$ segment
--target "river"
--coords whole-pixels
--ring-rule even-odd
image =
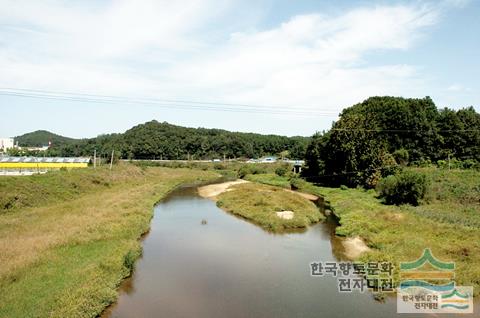
[[[118,301],[104,312],[103,317],[203,317],[207,318],[226,317],[416,317],[420,315],[396,314],[396,298],[390,297],[383,303],[375,301],[369,292],[338,293],[337,288],[337,279],[333,277],[311,277],[309,264],[313,261],[335,261],[342,257],[341,245],[333,233],[334,227],[331,221],[316,224],[305,231],[278,235],[269,233],[246,221],[231,215],[218,208],[213,201],[198,196],[195,187],[183,187],[173,192],[155,208],[150,231],[143,240],[143,257],[137,262],[134,274],[122,284]],[[202,220],[206,220],[208,224],[202,224]]]

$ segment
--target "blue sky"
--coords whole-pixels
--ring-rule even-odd
[[[266,1],[214,0],[165,1],[0,1],[0,137],[14,136],[42,128],[70,137],[92,137],[102,133],[121,132],[137,124],[154,119],[180,125],[290,135],[310,135],[317,131],[328,129],[342,109],[374,95],[390,95],[408,97],[431,96],[438,106],[457,108],[473,105],[479,111],[480,89],[479,35],[480,27],[480,0],[410,1],[306,1],[270,0]],[[182,109],[175,106],[163,107],[138,101],[145,98],[267,106],[271,109],[288,110],[287,114],[278,112],[268,113]],[[2,94],[7,88],[115,96],[120,100],[115,103],[99,103],[86,100],[71,101],[9,96]],[[137,103],[122,102],[132,97]]]

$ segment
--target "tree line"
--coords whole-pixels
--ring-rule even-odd
[[[125,159],[168,159],[173,160],[227,158],[257,158],[269,155],[277,155],[288,150],[290,158],[301,159],[305,156],[305,151],[309,141],[310,137],[290,137],[275,135],[266,135],[251,133],[232,132],[219,129],[191,128],[183,127],[153,120],[136,126],[121,134],[114,134],[100,135],[94,138],[86,139],[67,139],[57,143],[52,143],[52,147],[42,154],[49,156],[92,156],[95,149],[98,156],[109,157],[114,149],[116,156]],[[34,138],[35,142],[39,144],[39,138]],[[44,136],[43,144],[48,143]],[[30,141],[33,136],[29,135]]]
[[[383,176],[389,175],[400,165],[421,165],[455,158],[473,166],[480,162],[480,114],[472,107],[454,110],[448,108],[438,109],[430,97],[419,99],[392,97],[373,97],[343,110],[338,121],[334,123],[329,131],[315,134],[307,147],[305,176],[315,181],[330,185],[366,186],[371,187],[375,186]]]

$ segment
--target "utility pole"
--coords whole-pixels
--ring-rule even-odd
[[[112,170],[113,161],[114,151],[113,149],[112,152],[110,164],[110,170]]]
[[[94,151],[94,169],[96,169],[96,148]]]

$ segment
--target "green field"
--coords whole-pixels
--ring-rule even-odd
[[[434,168],[411,168],[426,173],[431,180],[431,186],[424,203],[416,207],[408,205],[398,206],[384,205],[373,190],[364,190],[360,188],[348,189],[321,187],[306,183],[302,191],[324,196],[329,206],[339,218],[340,225],[336,231],[337,235],[352,237],[359,236],[364,239],[372,251],[363,255],[361,260],[392,261],[395,265],[402,261],[411,261],[420,257],[424,248],[430,248],[436,257],[443,260],[456,262],[456,282],[460,285],[473,285],[478,296],[480,287],[480,172],[475,170],[449,170]],[[286,178],[268,174],[253,176],[247,176],[246,179],[267,184],[280,185],[289,181]]]
[[[141,253],[140,236],[148,230],[154,204],[180,184],[216,179],[219,175],[210,171],[153,167],[139,167],[128,164],[119,164],[112,170],[91,168],[80,170],[60,171],[29,177],[4,177],[0,179],[0,273],[0,317],[95,317],[109,304],[116,299],[118,286],[122,279],[130,274],[136,259]]]

